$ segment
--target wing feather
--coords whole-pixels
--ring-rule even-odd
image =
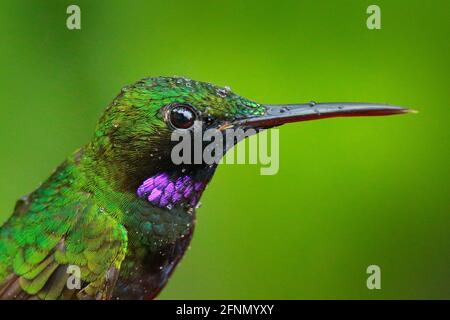
[[[0,278],[0,299],[109,299],[116,281],[121,263],[125,256],[127,247],[127,236],[126,231],[122,225],[91,203],[89,199],[84,199],[86,205],[82,206],[78,203],[67,207],[74,211],[73,215],[65,214],[77,220],[69,230],[57,228],[51,223],[50,227],[38,229],[46,235],[45,229],[52,230],[51,240],[41,235],[24,235],[0,239],[8,243],[10,256],[0,261],[0,265],[7,273],[6,277]],[[27,232],[27,227],[24,223],[26,215],[21,214],[20,228],[15,229],[16,223],[10,221],[0,229],[3,234],[11,234],[19,232]],[[69,289],[67,285],[70,275],[68,266],[77,266],[80,271],[80,288]]]

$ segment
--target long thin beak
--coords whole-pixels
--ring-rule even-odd
[[[267,128],[276,126],[287,123],[336,117],[373,116],[379,116],[401,114],[417,111],[401,107],[381,104],[363,103],[318,103],[313,102],[306,104],[267,105],[265,105],[266,111],[264,115],[238,120],[236,124],[240,126]]]

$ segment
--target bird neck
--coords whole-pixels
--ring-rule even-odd
[[[84,147],[69,157],[68,161],[74,168],[74,172],[77,182],[74,191],[81,191],[90,193],[94,202],[102,214],[109,215],[127,228],[130,245],[130,249],[141,252],[144,256],[146,252],[160,252],[166,246],[190,235],[195,223],[195,208],[202,193],[207,184],[204,175],[192,177],[186,171],[180,174],[178,172],[153,174],[143,181],[134,189],[127,191],[113,178],[115,173],[104,163],[98,163],[90,152],[88,147]]]
[[[152,176],[147,179],[137,188],[136,192],[137,196],[160,208],[166,207],[170,209],[179,204],[183,204],[190,207],[194,207],[197,206],[199,199],[209,181],[197,180],[193,177],[189,175],[174,175],[166,172],[162,172]]]
[[[202,194],[213,175],[217,166],[213,165],[174,166],[171,162],[158,159],[151,161],[144,161],[140,164],[133,161],[129,162],[117,161],[113,158],[101,156],[94,152],[95,149],[86,146],[80,161],[91,183],[98,190],[109,190],[108,194],[125,199],[115,199],[125,204],[131,200],[144,201],[151,206],[170,210],[175,207],[179,207],[187,211],[196,207]]]

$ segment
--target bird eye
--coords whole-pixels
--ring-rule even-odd
[[[188,129],[192,127],[193,126],[197,116],[195,112],[191,106],[187,105],[176,105],[170,110],[169,119],[169,120],[171,124],[174,128],[181,129]]]

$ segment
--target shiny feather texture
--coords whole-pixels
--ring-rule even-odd
[[[195,223],[195,206],[216,170],[216,164],[199,163],[175,165],[170,156],[176,142],[170,138],[174,129],[169,115],[177,105],[190,110],[200,121],[202,130],[215,129],[224,134],[224,127],[264,129],[285,123],[334,117],[391,115],[408,113],[412,110],[394,106],[362,103],[338,103],[283,105],[261,105],[233,93],[227,88],[183,78],[161,78],[144,79],[124,88],[103,113],[97,125],[92,141],[74,153],[36,190],[18,201],[11,217],[0,228],[0,299],[150,299],[156,296],[164,286],[189,245]],[[74,275],[79,281],[79,286],[73,286]],[[74,270],[79,270],[81,274],[70,274]]]
[[[97,125],[92,141],[67,158],[45,182],[33,192],[17,201],[13,214],[0,228],[0,299],[149,299],[155,297],[162,288],[189,245],[195,222],[195,205],[214,172],[215,166],[196,165],[174,166],[170,160],[170,135],[172,131],[164,116],[165,108],[174,103],[185,103],[194,106],[203,119],[208,119],[213,127],[228,121],[264,113],[264,107],[232,93],[229,89],[183,78],[170,78],[163,77],[144,79],[124,88],[104,112]],[[185,200],[176,198],[169,208],[148,200],[150,195],[146,189],[138,192],[139,187],[151,178],[163,174],[166,180],[165,190],[173,192],[168,182],[189,181],[181,190],[188,195]],[[67,285],[73,266],[80,269],[80,288],[71,288]]]

